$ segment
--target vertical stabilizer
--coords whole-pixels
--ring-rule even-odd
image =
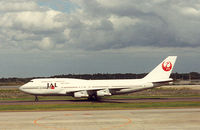
[[[147,75],[144,78],[145,80],[154,82],[159,81],[165,80],[169,79],[171,73],[173,69],[177,56],[169,56],[163,61],[155,68]]]

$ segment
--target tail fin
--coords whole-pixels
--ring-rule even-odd
[[[144,78],[145,80],[153,82],[157,82],[168,81],[171,73],[173,69],[177,56],[169,56],[163,61],[155,68],[147,75]]]

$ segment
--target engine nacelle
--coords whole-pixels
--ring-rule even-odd
[[[153,83],[145,83],[144,85],[143,83],[143,88],[150,88],[154,86]]]
[[[108,96],[112,95],[109,90],[110,89],[103,89],[105,90],[101,90],[97,91],[97,96]]]
[[[74,95],[74,97],[78,98],[85,97],[89,97],[88,93],[86,92],[88,91],[78,91],[80,92],[75,92]]]

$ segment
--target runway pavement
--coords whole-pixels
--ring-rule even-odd
[[[200,124],[199,126],[200,118],[200,108],[196,109],[160,109],[138,110],[110,110],[88,111],[59,111],[37,112],[0,112],[0,129],[3,130],[166,130],[170,129],[177,130],[195,130],[200,129]]]
[[[200,97],[189,97],[187,98],[182,97],[178,98],[144,98],[128,99],[104,99],[94,102],[103,103],[136,103],[153,102],[170,102],[191,101],[200,101]],[[79,100],[39,100],[39,102],[35,102],[34,100],[26,101],[14,101],[2,100],[0,101],[0,105],[24,105],[41,104],[79,104],[90,103],[93,101],[90,101],[81,99]]]
[[[4,88],[9,89],[15,89],[21,87],[19,86],[0,86],[0,89],[6,89]]]
[[[200,97],[192,97],[186,98],[183,97],[179,98],[145,98],[129,99],[103,99],[98,101],[94,101],[94,102],[103,103],[136,103],[153,102],[170,102],[191,101],[200,101]],[[24,105],[41,104],[81,104],[90,103],[93,101],[83,100],[79,99],[81,100],[41,100],[38,102],[33,101],[35,100],[25,101],[12,101],[4,100],[0,101],[0,105]]]

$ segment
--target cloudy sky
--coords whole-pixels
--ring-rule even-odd
[[[20,77],[43,76],[48,76],[60,74],[66,74],[73,73],[77,74],[88,73],[139,73],[148,72],[152,69],[168,55],[177,55],[178,57],[174,72],[191,72],[193,71],[200,72],[200,0],[0,0],[0,77]]]

